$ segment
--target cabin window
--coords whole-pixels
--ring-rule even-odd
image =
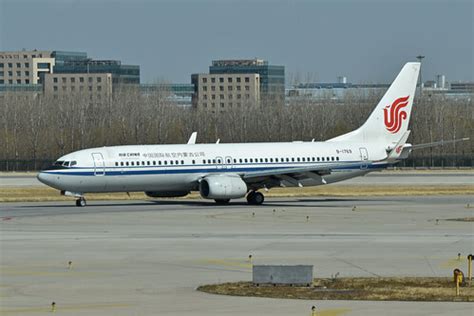
[[[336,157],[336,160],[339,161],[339,157]]]
[[[132,166],[134,166],[134,162],[132,160],[131,165]]]
[[[192,164],[195,164],[195,160],[192,160]]]
[[[330,161],[330,158],[328,157],[326,157],[327,160],[325,161]]]
[[[333,157],[331,157],[331,160],[334,161],[336,159]]]
[[[138,162],[137,160],[136,165],[139,166],[140,164],[139,160]]]
[[[214,158],[212,161],[213,164],[216,164],[216,160]]]
[[[322,159],[320,160],[325,161],[325,158],[323,157],[320,158]]]
[[[181,164],[184,165],[184,160],[183,161],[182,159]]]
[[[221,159],[218,159],[217,162],[218,163],[220,164],[221,163]]]
[[[161,165],[163,163],[160,161],[158,161],[158,164]]]
[[[273,158],[270,158],[269,161],[272,162],[273,162]]]
[[[291,161],[294,162],[295,160],[294,156],[293,158],[292,156]]]
[[[275,158],[275,162],[278,162],[278,158]]]
[[[268,162],[268,158],[266,158],[265,157],[264,162]]]
[[[118,166],[118,162],[115,162],[115,166]]]
[[[233,159],[234,163],[237,163],[237,159]]]
[[[247,163],[249,161],[246,159],[244,159],[244,162]]]
[[[305,157],[304,158],[303,156],[302,161],[305,162]]]
[[[300,157],[297,157],[297,162],[300,162]]]
[[[173,161],[171,159],[170,164],[171,165],[173,165]]]
[[[124,166],[124,162],[120,162],[120,165],[123,166]]]
[[[320,157],[317,157],[317,161],[319,162],[320,161]]]
[[[253,159],[251,157],[249,160],[250,163],[253,163]]]
[[[129,162],[126,162],[126,166],[129,166]]]

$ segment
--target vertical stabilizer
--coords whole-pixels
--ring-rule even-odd
[[[402,69],[378,104],[365,123],[356,130],[329,140],[330,141],[340,141],[363,142],[378,143],[390,146],[399,142],[408,129],[409,121],[416,89],[420,67],[420,63],[416,62],[410,62],[405,64]]]

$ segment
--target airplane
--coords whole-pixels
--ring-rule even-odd
[[[226,144],[218,142],[211,144],[196,144],[196,133],[192,134],[187,144],[159,145],[134,145],[93,148],[76,151],[60,157],[52,166],[40,172],[37,177],[43,183],[61,191],[62,195],[76,197],[76,206],[86,206],[85,193],[112,192],[134,192],[141,191],[152,198],[185,196],[193,191],[198,191],[203,199],[212,199],[219,204],[227,204],[230,200],[245,197],[250,205],[261,205],[264,201],[264,196],[259,190],[266,190],[276,187],[297,187],[325,185],[365,175],[370,172],[383,170],[408,157],[412,150],[466,140],[462,139],[415,145],[406,142],[410,133],[408,128],[420,67],[419,62],[407,62],[364,124],[355,130],[323,142],[297,142],[238,143]]]

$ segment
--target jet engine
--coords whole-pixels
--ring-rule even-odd
[[[160,197],[180,197],[185,196],[189,194],[189,191],[145,191],[145,194],[149,197],[159,198]]]
[[[238,176],[218,175],[208,176],[204,178],[200,181],[199,190],[202,197],[207,199],[226,200],[230,199],[239,198],[245,196],[247,192],[247,186],[245,182]]]

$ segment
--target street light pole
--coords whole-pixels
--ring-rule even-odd
[[[422,87],[423,83],[422,78],[421,66],[422,60],[426,57],[422,55],[419,55],[416,57],[420,63],[420,69],[419,80],[420,84],[419,82],[420,90],[420,98],[422,95]]]

